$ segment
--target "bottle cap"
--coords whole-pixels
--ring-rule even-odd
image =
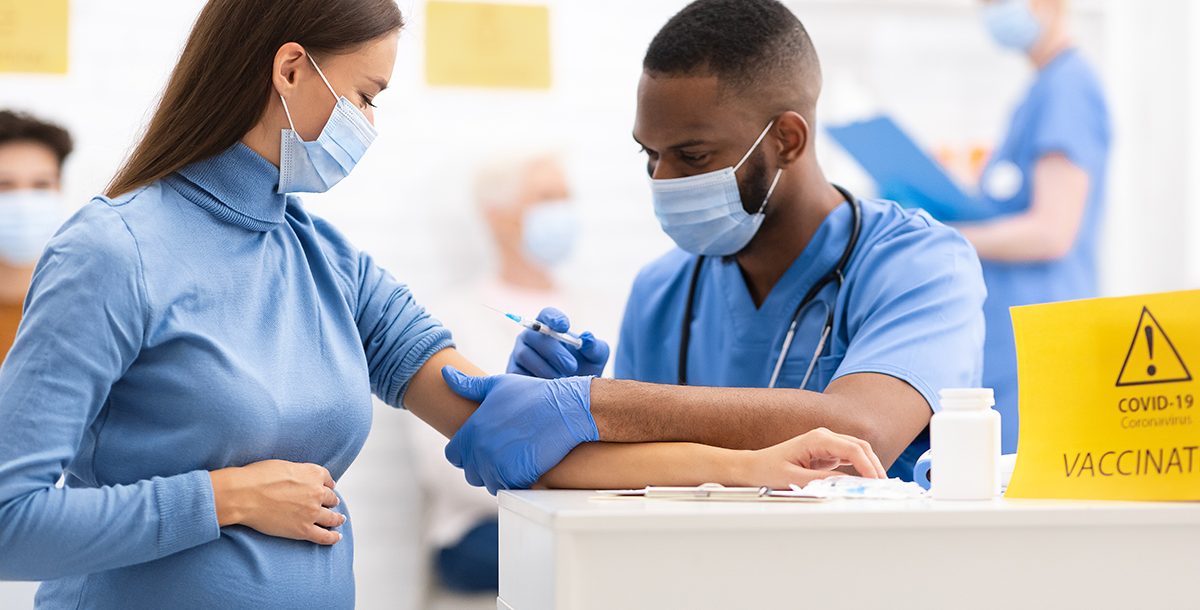
[[[961,410],[980,410],[989,408],[995,405],[994,392],[992,388],[947,388],[938,392],[942,409]]]

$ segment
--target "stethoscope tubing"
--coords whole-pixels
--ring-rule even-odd
[[[853,224],[851,234],[839,260],[833,269],[813,285],[794,311],[767,388],[774,388],[781,373],[783,365],[791,348],[801,316],[806,307],[811,304],[825,287],[836,282],[839,292],[843,284],[845,269],[857,246],[861,230],[862,219],[861,204],[850,192],[837,185],[833,185],[851,205]],[[699,255],[694,266],[690,281],[681,331],[678,377],[678,385],[687,385],[687,368],[695,301],[701,271],[706,258]],[[806,372],[799,387],[803,389],[807,386],[815,369],[816,363],[832,334],[835,308],[830,306],[817,348],[809,362]]]

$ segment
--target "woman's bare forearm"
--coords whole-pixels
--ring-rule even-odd
[[[872,478],[886,478],[886,470],[868,443],[860,439],[819,428],[773,446],[759,450],[732,450],[691,443],[651,443],[639,444],[591,443],[579,446],[539,481],[539,486],[557,488],[613,489],[618,488],[639,488],[651,485],[668,486],[693,486],[711,482],[731,486],[766,486],[775,489],[786,489],[792,485],[804,486],[815,479],[846,473]]]
[[[441,370],[445,366],[452,366],[469,375],[484,375],[483,371],[469,361],[455,349],[445,349],[432,356],[414,375],[404,400],[406,407],[416,416],[448,438],[452,437],[478,406],[477,402],[469,401],[459,396],[447,386],[443,380]]]
[[[752,452],[726,449],[691,443],[588,443],[577,447],[557,466],[548,472],[539,482],[539,486],[566,489],[606,489],[639,488],[650,485],[698,485],[711,482],[727,485],[752,485],[747,476]]]

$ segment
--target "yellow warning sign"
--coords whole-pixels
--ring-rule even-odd
[[[1096,299],[1012,308],[1018,362],[1020,434],[1016,468],[1006,497],[1136,500],[1200,500],[1200,412],[1195,403],[1200,390],[1187,365],[1200,357],[1200,290],[1128,297]]]

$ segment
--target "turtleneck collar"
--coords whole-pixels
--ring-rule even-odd
[[[164,179],[187,199],[224,221],[252,231],[265,232],[271,230],[285,220],[286,194],[276,193],[279,177],[279,168],[239,141],[223,152],[185,167]]]

